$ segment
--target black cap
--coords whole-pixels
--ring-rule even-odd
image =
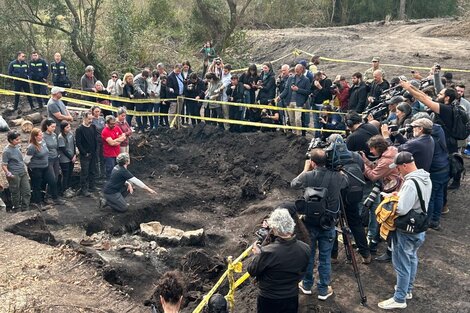
[[[390,168],[392,169],[397,167],[397,165],[401,165],[410,163],[414,162],[414,160],[413,156],[410,152],[406,151],[402,151],[396,155],[394,159],[394,163],[390,164],[389,167]]]
[[[393,96],[393,97],[386,101],[384,102],[388,105],[398,104],[405,101],[406,99],[404,97],[400,96]]]

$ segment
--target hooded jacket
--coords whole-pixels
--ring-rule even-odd
[[[432,184],[429,173],[422,169],[418,169],[404,176],[405,180],[398,194],[399,198],[397,211],[397,215],[401,216],[407,214],[411,209],[415,209],[417,212],[421,212],[421,207],[418,195],[415,184],[411,179],[412,178],[416,180],[421,190],[422,195],[425,205],[427,212],[429,201],[431,196],[432,188]]]
[[[364,176],[370,180],[376,182],[374,181],[392,176],[397,176],[400,174],[396,168],[392,169],[388,166],[394,162],[394,158],[398,152],[397,148],[390,145],[387,149],[376,162],[367,164],[365,164]]]

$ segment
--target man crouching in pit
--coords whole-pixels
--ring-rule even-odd
[[[117,165],[112,169],[111,175],[104,188],[103,193],[104,199],[100,199],[100,207],[108,206],[116,211],[121,212],[127,211],[129,205],[125,200],[126,195],[133,193],[132,183],[152,194],[156,194],[156,191],[150,188],[144,183],[133,175],[127,168],[130,162],[129,154],[125,153],[120,153],[116,159]]]
[[[310,258],[310,247],[302,241],[297,240],[294,234],[295,223],[287,209],[281,208],[277,208],[270,216],[266,222],[275,238],[273,242],[267,245],[262,247],[257,243],[253,244],[253,252],[255,256],[251,262],[247,269],[249,274],[257,279],[259,291],[257,302],[257,313],[296,313],[298,310],[298,289],[297,284],[304,274]]]

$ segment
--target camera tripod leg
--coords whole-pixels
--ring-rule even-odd
[[[351,240],[351,232],[347,223],[345,210],[343,201],[341,201],[341,209],[339,221],[340,222],[341,234],[343,239],[343,243],[345,248],[345,252],[348,260],[351,262],[358,287],[361,300],[361,305],[366,306],[367,302],[367,298],[364,291],[360,276],[359,270],[356,259],[354,251],[352,247]]]

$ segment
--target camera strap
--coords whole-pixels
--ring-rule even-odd
[[[413,178],[409,179],[412,180],[414,183],[417,190],[418,197],[420,202],[421,209],[423,212],[423,213],[427,214],[427,213],[424,201],[423,199],[421,190],[417,181]]]

